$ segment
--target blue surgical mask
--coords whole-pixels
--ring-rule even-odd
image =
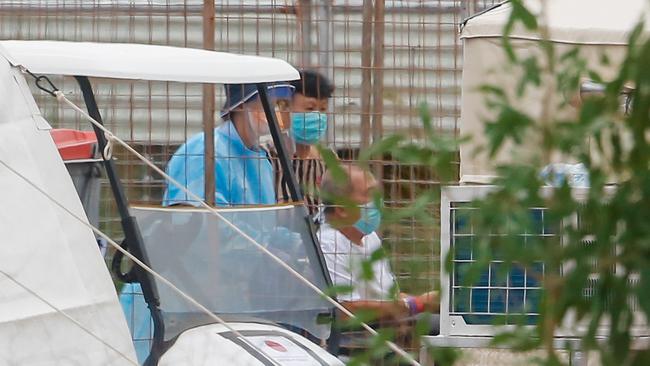
[[[360,207],[361,212],[361,216],[358,221],[353,226],[360,231],[365,235],[368,235],[375,231],[379,228],[381,221],[381,214],[379,210],[372,201]]]
[[[315,112],[297,113],[292,113],[292,133],[294,138],[297,143],[308,145],[316,144],[325,135],[327,128],[327,116],[326,114],[314,111]]]

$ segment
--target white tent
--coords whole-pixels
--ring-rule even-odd
[[[503,29],[511,11],[511,5],[507,2],[467,20],[461,31],[461,37],[464,41],[464,50],[460,134],[473,136],[472,142],[461,147],[461,183],[488,183],[495,175],[495,167],[497,163],[509,161],[530,154],[539,145],[534,136],[527,136],[526,147],[518,150],[508,147],[499,152],[495,159],[490,159],[485,151],[477,152],[476,146],[485,146],[487,140],[484,133],[484,122],[489,113],[485,106],[484,95],[476,89],[483,84],[496,84],[508,91],[515,91],[519,76],[504,68],[507,60],[502,44]],[[589,67],[599,71],[604,78],[613,77],[626,51],[628,37],[632,29],[647,12],[649,3],[645,0],[628,0],[621,2],[606,0],[544,0],[549,39],[554,43],[558,56],[579,45],[581,56],[587,60]],[[542,61],[538,44],[539,36],[517,26],[511,34],[512,45],[517,55],[523,59],[537,54]],[[527,92],[526,98],[517,102],[532,116],[539,116],[541,109],[541,89]],[[542,0],[526,0],[524,5],[535,14],[539,14]],[[608,67],[599,63],[603,55],[607,55],[611,62]],[[555,95],[552,102],[555,106],[564,96]],[[553,113],[570,113],[576,112],[568,109]],[[562,157],[552,157],[556,161],[563,161]]]
[[[2,238],[0,249],[0,365],[45,365],[58,364],[81,365],[126,365],[136,359],[125,320],[107,269],[91,230],[66,213],[4,165],[0,165],[0,231]],[[0,160],[35,184],[78,216],[86,218],[81,203],[49,132],[50,126],[41,116],[22,73],[4,57],[0,56]],[[71,317],[77,324],[66,317]]]

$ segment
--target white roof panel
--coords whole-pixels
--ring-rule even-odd
[[[607,0],[544,0],[549,37],[553,41],[557,42],[581,44],[594,44],[625,45],[632,29],[640,19],[648,19],[648,4],[646,0],[627,0],[623,3]],[[461,37],[466,38],[489,37],[500,37],[512,10],[511,3],[505,3],[467,20],[462,30]],[[511,34],[512,38],[539,39],[539,35],[528,31],[518,25]],[[525,0],[524,5],[534,14],[538,16],[541,12],[542,0]]]
[[[52,74],[72,76],[78,75],[92,77],[196,83],[244,83],[286,81],[300,79],[297,70],[283,60],[264,57],[240,55],[197,49],[153,45],[108,43],[43,41],[0,41],[0,46],[4,47],[7,58],[16,66],[22,66],[35,74]]]

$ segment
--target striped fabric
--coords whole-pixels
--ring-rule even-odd
[[[321,202],[317,194],[321,180],[326,168],[323,160],[314,158],[304,159],[299,159],[294,156],[292,163],[293,170],[298,184],[303,194],[307,206],[311,215],[317,214]],[[285,181],[285,179],[277,153],[271,145],[265,145],[264,148],[268,153],[273,167],[275,178],[275,191],[278,202],[287,202],[291,201],[288,185]]]

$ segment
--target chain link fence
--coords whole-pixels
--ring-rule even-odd
[[[420,106],[425,103],[439,134],[456,134],[458,130],[462,51],[457,29],[464,18],[493,5],[494,1],[456,0],[329,0],[225,0],[216,3],[215,32],[215,49],[220,51],[281,58],[300,68],[316,69],[332,79],[336,88],[330,107],[330,128],[326,143],[344,159],[354,159],[363,148],[387,135],[401,133],[416,141],[421,134]],[[57,0],[4,1],[0,9],[0,37],[4,39],[53,40],[141,43],[201,48],[203,43],[203,1],[123,0],[67,1]],[[98,103],[107,126],[163,168],[171,155],[187,138],[202,130],[202,86],[197,84],[95,80],[94,85]],[[393,268],[404,291],[417,292],[436,288],[439,270],[439,228],[412,217],[384,227],[384,242],[391,254]],[[386,156],[374,161],[376,173],[381,176],[387,206],[399,210],[411,203],[421,190],[440,185],[435,172],[426,167],[399,163]],[[165,182],[133,157],[118,148],[114,154],[130,201],[154,204],[160,203]],[[54,99],[34,88],[34,93],[45,118],[57,128],[90,129],[89,125],[72,111],[56,103]],[[101,210],[101,229],[119,238],[121,229],[112,197],[104,181]],[[80,106],[84,103],[73,78],[54,77],[53,82]],[[433,218],[437,217],[439,208],[434,203],[428,209]],[[217,109],[223,101],[223,91],[216,90]]]

